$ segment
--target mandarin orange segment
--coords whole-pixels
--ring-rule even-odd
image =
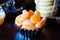
[[[35,11],[34,15],[31,16],[31,21],[32,23],[36,23],[40,21],[41,19],[40,12],[39,11]]]
[[[22,21],[23,19],[22,14],[20,15],[18,15],[15,20],[15,23],[17,26],[21,26],[22,25]]]
[[[26,29],[29,30],[34,30],[35,26],[32,25],[28,26],[28,24]]]
[[[22,28],[23,28],[31,30],[31,29],[35,27],[35,25],[29,20],[27,20],[21,24],[23,25]]]
[[[25,14],[23,14],[23,20],[25,20],[29,19],[29,13],[28,12]]]
[[[27,30],[25,29],[30,30],[34,30],[34,26],[30,25],[22,25],[22,29],[24,29]]]
[[[22,25],[30,25],[28,26],[34,25],[30,20],[27,20],[23,22]]]
[[[24,14],[19,15],[16,17],[15,24],[18,24],[16,25],[21,26],[23,21],[29,19],[29,13],[27,12]]]
[[[26,20],[21,24],[24,25],[31,25],[31,24],[30,20]]]
[[[27,11],[28,10],[23,10],[22,12],[24,15],[25,16],[24,19],[28,19],[35,13],[31,10]]]
[[[23,20],[25,20],[29,19],[29,15],[30,15],[28,11],[26,10],[24,10],[22,11],[23,15]]]
[[[43,25],[44,25],[46,21],[46,17],[43,17],[42,20],[35,25],[38,29],[39,28],[43,27]]]
[[[23,10],[22,13],[25,14],[29,11],[26,10]]]
[[[29,10],[29,13],[30,17],[35,13],[31,10]]]

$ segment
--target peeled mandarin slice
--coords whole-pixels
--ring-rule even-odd
[[[29,13],[27,11],[26,14],[23,14],[23,20],[25,20],[29,19]]]
[[[31,10],[27,11],[28,10],[23,10],[22,13],[25,14],[30,15],[26,17],[30,17],[35,13]]]
[[[25,14],[27,13],[25,12],[29,12],[27,10],[23,10],[22,13]]]
[[[34,30],[35,26],[31,25],[22,25],[22,29],[29,30]]]
[[[31,10],[29,10],[29,13],[30,17],[35,13]]]
[[[23,10],[22,12],[23,14],[23,18],[24,20],[29,19],[29,15],[30,15],[28,11],[27,10]]]
[[[21,24],[25,26],[22,26],[22,28],[30,30],[36,26],[29,20],[27,20]]]
[[[28,26],[27,24],[27,30],[34,30],[35,26],[32,25]]]
[[[22,25],[23,15],[18,15],[15,20],[15,24],[18,26],[21,26]]]
[[[35,25],[38,29],[39,28],[43,27],[43,25],[44,25],[46,21],[46,17],[43,17],[42,20]]]
[[[30,20],[26,20],[21,24],[24,25],[33,25],[33,24]]]
[[[41,19],[40,12],[39,11],[35,11],[34,15],[31,16],[31,21],[32,23],[36,23],[40,21]]]
[[[26,13],[24,14],[19,15],[16,17],[15,24],[17,24],[17,26],[21,26],[23,21],[29,19],[29,13],[28,12],[24,12]]]

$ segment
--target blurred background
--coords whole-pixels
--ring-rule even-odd
[[[6,13],[10,13],[10,15],[12,11],[12,13],[23,10],[24,9],[30,10],[28,9],[30,9],[34,11],[35,9],[35,7],[34,0],[7,0],[9,1],[5,0],[1,0],[0,2],[2,5]],[[60,0],[58,0],[58,11],[59,13],[60,5]],[[57,13],[57,16],[59,16],[60,14]]]

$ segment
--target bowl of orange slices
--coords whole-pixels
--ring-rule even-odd
[[[28,10],[24,10],[23,9],[22,14],[18,15],[15,20],[15,28],[16,26],[18,30],[19,28],[19,30],[22,35],[24,35],[24,37],[29,37],[29,34],[31,38],[33,36],[37,35],[35,36],[39,35],[40,32],[44,25],[45,25],[46,21],[46,17],[41,18],[40,12],[38,11],[33,12],[32,10],[26,11]]]
[[[21,15],[18,15],[15,20],[15,24],[19,27],[17,28],[28,30],[41,29],[44,25],[46,21],[46,17],[41,18],[40,12],[38,11],[33,12],[32,10],[26,11],[28,10],[23,10]]]

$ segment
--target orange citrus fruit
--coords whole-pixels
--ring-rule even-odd
[[[15,24],[18,26],[21,26],[22,24],[23,17],[22,14],[20,15],[18,15],[15,20]]]
[[[22,13],[25,14],[29,11],[26,10],[23,10]]]
[[[31,17],[34,13],[32,10],[29,10],[29,16]]]
[[[15,25],[16,24],[19,26],[21,26],[23,21],[29,19],[29,13],[27,11],[26,14],[22,14],[17,16],[15,21]]]
[[[31,16],[31,21],[32,23],[36,23],[40,21],[41,19],[40,12],[39,11],[35,11],[34,15]]]
[[[25,16],[25,19],[27,19],[30,18],[34,13],[32,10],[27,11],[27,10],[23,10],[22,13],[25,14],[24,16]],[[26,16],[25,15],[26,15]]]
[[[43,17],[41,21],[36,24],[36,27],[39,28],[43,27],[43,25],[44,25],[46,21],[46,17]]]
[[[30,30],[34,28],[36,26],[29,20],[27,20],[21,24],[23,25],[22,28]]]
[[[24,20],[29,19],[29,15],[30,15],[28,11],[27,10],[23,10],[22,12],[23,14],[23,18]]]

